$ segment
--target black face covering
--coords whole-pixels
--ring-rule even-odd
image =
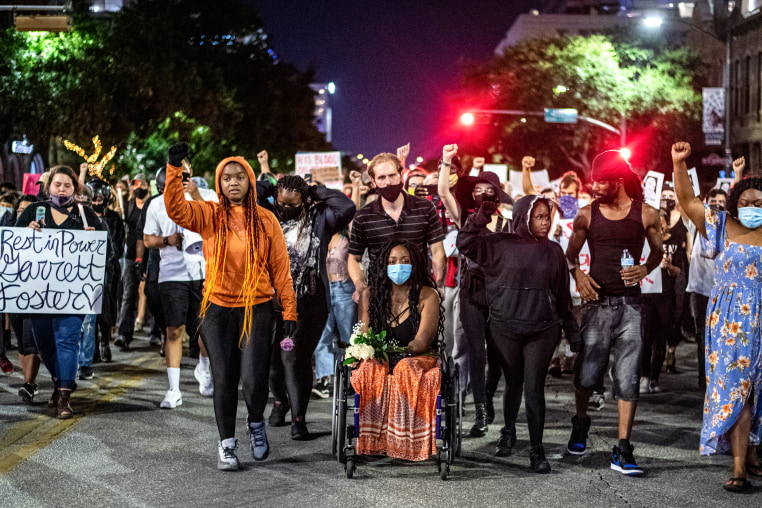
[[[403,182],[395,185],[389,185],[383,188],[376,188],[376,192],[380,195],[379,196],[389,202],[394,202],[398,197],[402,191],[403,187]]]
[[[673,209],[674,209],[676,205],[676,201],[673,199],[669,199],[665,198],[660,200],[660,207],[666,209],[670,214]]]
[[[474,199],[474,210],[478,211],[480,209],[483,202],[488,201],[497,202],[498,200],[497,196],[493,196],[485,194],[478,194]]]
[[[148,193],[148,189],[147,189],[140,187],[136,189],[133,192],[134,197],[138,199],[144,199]]]
[[[276,213],[278,217],[281,221],[286,222],[291,220],[295,220],[299,218],[303,210],[303,206],[295,207],[290,207],[279,204],[277,201],[274,204],[274,208]]]
[[[99,215],[103,215],[105,212],[105,207],[103,202],[96,204],[92,204],[92,207],[95,212]]]

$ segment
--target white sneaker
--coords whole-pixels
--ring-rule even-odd
[[[221,440],[218,444],[218,469],[221,470],[233,471],[239,469],[240,465],[237,455],[238,442],[236,439],[234,446],[225,448],[223,446]]]
[[[641,394],[645,394],[650,393],[652,392],[651,387],[650,379],[644,377],[640,379],[639,392]]]
[[[214,387],[212,378],[211,373],[208,369],[205,370],[201,368],[201,364],[199,363],[194,370],[194,375],[199,384],[199,391],[202,396],[208,397],[212,397],[214,393]]]
[[[165,395],[164,399],[159,406],[162,408],[174,408],[177,406],[182,405],[182,396],[180,390],[168,390]]]

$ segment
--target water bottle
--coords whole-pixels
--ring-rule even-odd
[[[629,268],[634,266],[634,259],[630,253],[628,249],[624,249],[622,254],[621,261],[621,266],[622,270]],[[629,283],[625,282],[625,286],[634,286],[634,283]]]
[[[36,208],[36,218],[35,220],[41,227],[44,226],[46,210],[44,206],[40,206]]]

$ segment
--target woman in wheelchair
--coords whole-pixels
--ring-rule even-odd
[[[436,356],[423,354],[431,351],[436,338],[443,330],[443,314],[435,284],[428,271],[426,259],[413,243],[394,239],[383,246],[369,269],[368,279],[370,291],[365,291],[359,318],[365,325],[364,333],[369,326],[376,332],[386,331],[387,340],[392,337],[399,346],[407,347],[407,353],[394,353],[389,355],[389,364],[381,363],[374,359],[362,361],[352,374],[351,383],[360,398],[360,431],[356,446],[357,454],[381,455],[417,461],[427,459],[436,452],[436,399],[440,391],[441,373]]]

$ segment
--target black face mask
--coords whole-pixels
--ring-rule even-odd
[[[376,192],[380,195],[379,196],[389,202],[394,202],[399,196],[402,191],[403,187],[403,183],[393,185],[389,185],[383,188],[376,188]]]
[[[674,209],[676,205],[676,201],[673,199],[661,199],[660,202],[660,207],[666,209],[670,214],[673,209]]]
[[[140,187],[136,189],[133,192],[134,197],[138,199],[144,199],[148,193],[148,189],[147,189]]]
[[[291,220],[295,220],[299,218],[303,210],[303,206],[295,207],[290,207],[279,204],[277,201],[274,204],[274,208],[276,213],[278,217],[281,221],[286,222]]]
[[[103,215],[105,211],[105,207],[103,202],[96,204],[92,204],[92,209],[99,215]]]
[[[485,194],[478,194],[474,199],[474,210],[478,211],[480,209],[483,202],[488,201],[496,202],[498,201],[497,197]]]

